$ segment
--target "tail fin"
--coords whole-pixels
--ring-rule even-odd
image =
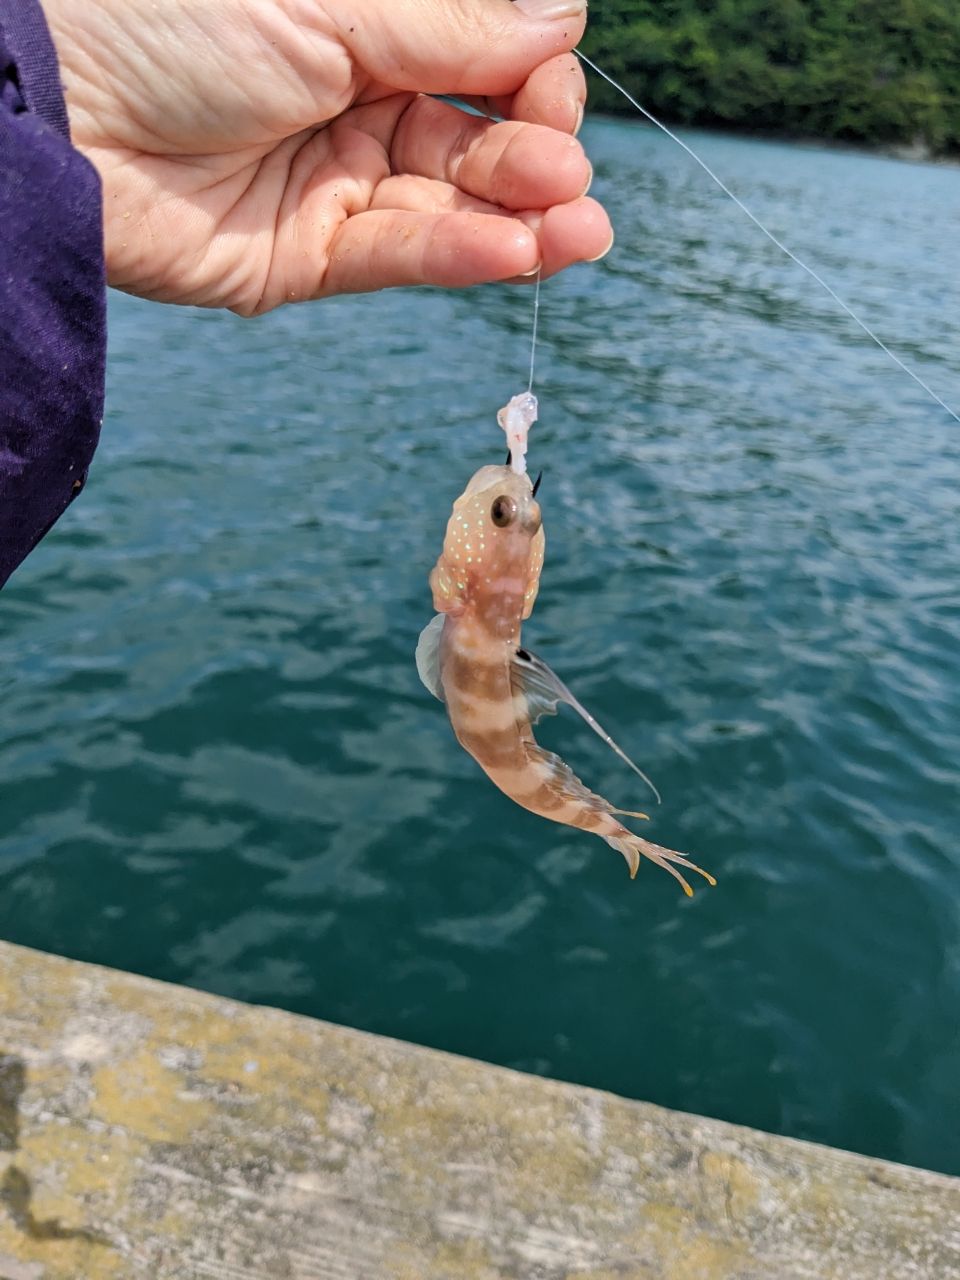
[[[603,836],[607,843],[623,855],[628,863],[631,879],[635,878],[642,855],[667,871],[679,881],[687,896],[693,896],[693,891],[685,878],[676,868],[676,864],[696,872],[705,878],[711,886],[716,884],[714,877],[692,862],[684,855],[655,844],[631,833],[624,837]]]

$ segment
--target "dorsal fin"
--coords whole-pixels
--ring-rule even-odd
[[[582,705],[563,682],[541,658],[522,648],[516,651],[511,663],[511,673],[514,690],[525,695],[531,724],[535,724],[542,715],[556,714],[560,701],[570,705],[616,754],[627,763],[650,788],[659,803],[661,798],[654,784],[626,754],[590,713]]]

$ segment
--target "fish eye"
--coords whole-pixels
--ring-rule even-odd
[[[496,526],[502,528],[509,526],[517,517],[517,504],[510,496],[502,495],[494,500],[491,510],[491,518]]]

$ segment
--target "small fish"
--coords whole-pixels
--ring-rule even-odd
[[[478,470],[454,505],[441,554],[429,578],[437,615],[421,633],[416,656],[419,675],[428,689],[445,704],[457,739],[499,789],[522,807],[552,820],[595,833],[623,855],[634,878],[642,855],[674,875],[689,896],[693,892],[676,865],[698,872],[713,885],[714,878],[679,853],[644,840],[625,827],[616,815],[646,818],[645,814],[618,809],[590,791],[559,757],[536,744],[531,728],[543,714],[555,714],[561,702],[568,704],[652,787],[648,780],[544,662],[521,646],[521,624],[530,616],[537,595],[545,550],[541,513],[529,476],[509,466],[486,466]]]

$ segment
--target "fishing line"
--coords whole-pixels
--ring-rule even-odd
[[[684,150],[711,179],[776,247],[817,283],[886,355],[956,421],[960,424],[960,415],[935,392],[920,375],[907,365],[837,293],[816,271],[805,263],[792,251],[753,213],[692,148],[635,99],[629,92],[577,48],[575,55],[616,90],[644,117]]]
[[[535,361],[538,336],[538,330],[542,273],[542,264],[537,268],[536,275],[533,306],[533,320],[529,369],[529,376],[527,392],[532,393],[534,381]]]

